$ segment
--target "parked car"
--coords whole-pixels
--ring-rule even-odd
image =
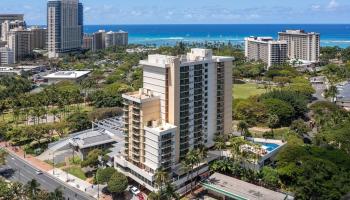
[[[139,189],[137,187],[133,186],[130,188],[130,192],[134,195],[136,196],[140,194],[141,193]]]

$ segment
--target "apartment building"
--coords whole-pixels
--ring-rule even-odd
[[[31,54],[33,49],[31,43],[31,33],[29,30],[21,28],[14,28],[16,29],[12,29],[9,33],[8,40],[8,47],[14,52],[15,62],[16,62],[20,61],[24,59],[29,55]]]
[[[1,47],[0,50],[0,66],[5,66],[10,65],[15,63],[14,53],[10,48],[6,47]]]
[[[147,60],[139,61],[143,68],[143,87],[140,91],[123,95],[124,100],[125,148],[123,155],[115,157],[115,166],[133,179],[151,190],[155,190],[154,179],[154,174],[159,167],[166,169],[175,179],[180,177],[179,168],[180,162],[191,149],[195,149],[202,145],[213,147],[215,134],[227,134],[231,132],[232,122],[232,57],[221,57],[213,56],[211,50],[205,49],[192,49],[189,54],[181,56],[149,55]],[[175,182],[178,190],[186,180]],[[186,179],[186,175],[181,178]]]
[[[114,32],[110,31],[111,32],[107,32],[105,36],[105,47],[107,48],[113,46],[127,46],[128,44],[128,33],[123,31]]]
[[[83,43],[82,48],[86,50],[91,50],[93,47],[93,36],[86,34],[84,34],[83,39]]]
[[[105,48],[106,34],[105,30],[99,30],[99,31],[94,33],[93,36],[93,42],[92,49],[93,51],[97,51]]]
[[[77,0],[49,0],[47,4],[47,12],[48,46],[48,52],[49,58],[56,58],[68,53],[81,50],[83,33],[83,5]]]
[[[8,36],[10,31],[13,29],[23,27],[21,28],[26,28],[26,24],[25,21],[20,20],[10,21],[7,20],[5,21],[1,24],[1,40],[4,41],[8,41]]]
[[[319,62],[320,50],[320,35],[319,33],[311,32],[306,32],[303,30],[287,30],[284,32],[279,32],[279,40],[282,41],[287,41],[288,47],[288,55],[289,59],[294,60],[302,60],[314,62]]]
[[[279,65],[284,63],[288,60],[287,51],[288,47],[287,46],[287,42],[285,41],[274,41],[272,37],[247,37],[249,38],[245,38],[245,57],[250,61],[263,61],[266,65],[267,63],[267,68],[268,68],[274,65]]]
[[[0,14],[0,37],[2,34],[2,23],[6,21],[17,21],[15,20],[23,21],[24,19],[24,15],[22,14]]]
[[[47,29],[45,28],[41,28],[37,26],[33,26],[35,27],[31,27],[27,30],[29,30],[31,34],[31,45],[32,49],[46,49],[47,47]]]

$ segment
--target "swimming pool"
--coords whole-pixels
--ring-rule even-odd
[[[262,143],[258,142],[258,144],[261,144],[263,148],[270,152],[275,150],[275,149],[279,147],[279,145],[278,144],[270,143]]]

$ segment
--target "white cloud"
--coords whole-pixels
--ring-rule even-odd
[[[331,10],[333,10],[339,7],[339,3],[335,0],[331,0],[328,5],[327,8]]]
[[[321,9],[321,5],[312,5],[311,8],[313,11],[319,11]]]

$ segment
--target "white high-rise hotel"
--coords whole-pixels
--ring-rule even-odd
[[[83,5],[77,0],[49,0],[47,6],[47,14],[48,36],[48,48],[49,58],[59,57],[63,54],[68,53],[74,51],[80,50],[82,46],[83,28]]]
[[[157,169],[161,167],[171,172],[171,176],[177,178],[182,177],[183,179],[174,182],[178,189],[187,181],[186,176],[182,176],[179,167],[180,162],[186,155],[188,151],[202,145],[213,147],[215,134],[226,134],[231,132],[232,122],[232,57],[221,57],[213,56],[211,50],[205,49],[193,49],[185,56],[148,55],[148,59],[140,62],[143,67],[143,87],[140,91],[123,95],[125,102],[124,112],[125,132],[125,150],[122,156],[115,156],[115,166],[131,178],[151,190],[155,190],[154,175]]]
[[[305,60],[306,61],[317,62],[319,61],[320,53],[320,35],[319,33],[311,32],[306,32],[303,30],[287,30],[284,32],[279,32],[279,40],[282,41],[286,41],[288,46],[288,55],[289,59]]]

